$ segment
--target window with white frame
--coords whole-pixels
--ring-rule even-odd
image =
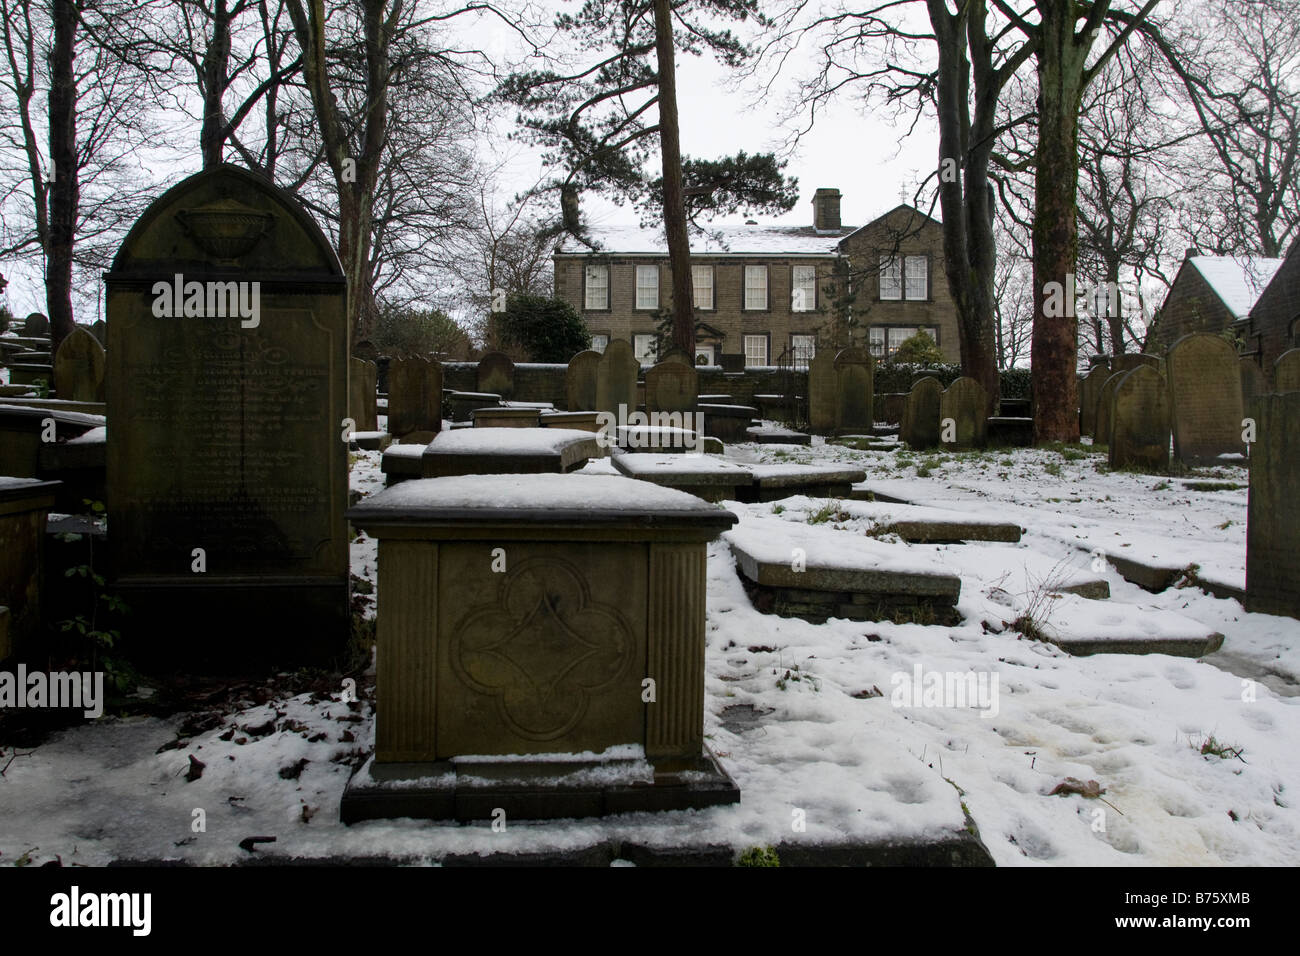
[[[714,268],[710,265],[692,265],[693,304],[696,309],[707,310],[714,310]]]
[[[883,359],[885,356],[885,344],[886,340],[884,328],[876,327],[871,327],[868,331],[868,340],[869,350],[872,356],[877,359]]]
[[[795,368],[806,368],[816,354],[816,336],[809,334],[791,334],[791,346]]]
[[[816,285],[816,268],[811,265],[793,265],[792,270],[791,295],[791,311],[796,312],[810,312],[815,310],[817,302]]]
[[[746,366],[766,366],[768,362],[768,341],[766,335],[745,335],[744,339],[745,357]]]
[[[907,256],[904,261],[905,299],[924,301],[928,296],[928,257],[923,256]]]
[[[652,365],[656,360],[656,336],[652,334],[636,334],[633,338],[634,354],[639,363],[643,365]]]
[[[915,329],[901,328],[888,328],[888,354],[891,356],[895,353],[903,341],[915,334]]]
[[[636,286],[635,308],[640,309],[657,309],[659,305],[659,267],[655,265],[637,265],[635,274]]]
[[[593,334],[591,349],[595,351],[603,353],[609,345],[609,335],[605,334]]]
[[[764,265],[746,265],[744,273],[744,310],[749,311],[765,311],[768,307],[768,267]]]
[[[900,300],[902,296],[902,265],[900,260],[892,257],[882,256],[880,262],[880,271],[879,294],[881,300]]]
[[[605,310],[609,308],[609,267],[605,265],[588,265],[585,270],[585,310]]]

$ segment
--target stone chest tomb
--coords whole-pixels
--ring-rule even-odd
[[[344,822],[387,816],[482,819],[500,806],[511,817],[544,818],[704,806],[738,800],[738,791],[703,745],[706,543],[736,522],[732,513],[688,494],[623,477],[582,475],[477,476],[404,481],[349,510],[349,520],[379,542],[379,616],[375,759],[355,775],[342,804]]]

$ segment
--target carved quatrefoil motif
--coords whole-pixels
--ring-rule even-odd
[[[557,558],[533,559],[522,562],[504,576],[495,602],[471,608],[455,629],[450,645],[450,660],[459,679],[478,693],[494,697],[502,719],[515,732],[529,740],[548,740],[560,737],[582,722],[592,697],[611,687],[625,672],[634,654],[636,639],[625,617],[616,607],[593,601],[581,573],[571,563]]]

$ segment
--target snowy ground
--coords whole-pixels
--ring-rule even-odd
[[[401,821],[344,827],[337,822],[338,801],[352,768],[374,741],[371,703],[318,692],[230,709],[208,725],[182,727],[186,717],[106,719],[53,736],[29,753],[0,755],[0,860],[100,864],[113,859],[184,859],[205,863],[236,862],[249,854],[237,844],[249,836],[276,836],[257,853],[315,857],[376,856],[418,861],[459,853],[577,848],[612,838],[655,844],[725,844],[738,848],[799,840],[814,842],[934,837],[962,827],[964,803],[998,865],[1295,865],[1300,862],[1300,758],[1300,621],[1245,613],[1239,604],[1188,586],[1150,595],[1102,566],[1113,593],[1106,610],[1123,616],[1148,607],[1175,613],[1225,635],[1223,650],[1201,661],[1157,655],[1074,658],[1005,628],[1044,589],[1045,567],[1093,573],[1092,549],[1138,548],[1239,586],[1244,575],[1246,491],[1189,491],[1185,479],[1245,484],[1244,469],[1222,468],[1176,479],[1104,471],[1104,456],[1078,449],[946,454],[862,452],[816,441],[813,447],[737,445],[728,454],[750,462],[860,462],[872,484],[919,502],[1017,523],[1029,530],[1019,545],[922,546],[881,538],[902,555],[941,560],[962,577],[960,627],[833,621],[822,626],[760,614],[750,606],[725,543],[710,545],[705,729],[712,747],[743,790],[741,805],[699,812],[509,826],[506,832]],[[919,665],[925,673],[978,673],[997,678],[997,714],[976,707],[894,706],[893,691]],[[828,501],[802,498],[757,505],[728,504],[744,520],[771,524],[823,519]],[[845,505],[819,524],[850,546],[873,528],[872,509]],[[352,487],[367,495],[382,487],[378,452],[354,452]],[[353,574],[375,582],[375,543],[363,537],[353,544]],[[1046,624],[1077,625],[1078,601],[1047,598]],[[1049,794],[1069,777],[1105,788],[1100,797]],[[205,767],[189,782],[190,754]],[[1226,756],[1200,752],[1210,737]],[[803,833],[791,827],[799,809],[808,823]]]

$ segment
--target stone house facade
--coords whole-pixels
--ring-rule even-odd
[[[1229,331],[1236,333],[1243,354],[1256,354],[1259,345],[1251,334],[1249,316],[1252,308],[1282,260],[1257,257],[1204,256],[1191,254],[1184,259],[1144,343],[1144,352],[1161,356],[1177,340],[1193,332],[1223,333]]]
[[[1247,329],[1247,344],[1255,352],[1271,387],[1272,383],[1273,366],[1279,356],[1290,349],[1300,347],[1300,237],[1292,242],[1286,257],[1250,311]]]
[[[956,313],[942,275],[942,234],[940,224],[909,206],[900,206],[862,228],[844,227],[840,221],[840,192],[820,188],[814,197],[813,225],[804,227],[746,225],[711,228],[707,237],[692,237],[692,282],[695,298],[697,364],[722,364],[726,355],[737,364],[758,368],[791,361],[804,366],[817,350],[864,344],[881,360],[920,327],[932,332],[949,362],[960,359]],[[661,318],[671,307],[671,277],[663,234],[634,228],[593,229],[594,249],[568,239],[554,254],[555,294],[577,308],[593,335],[593,348],[601,349],[615,338],[629,341],[644,365],[653,363]]]

